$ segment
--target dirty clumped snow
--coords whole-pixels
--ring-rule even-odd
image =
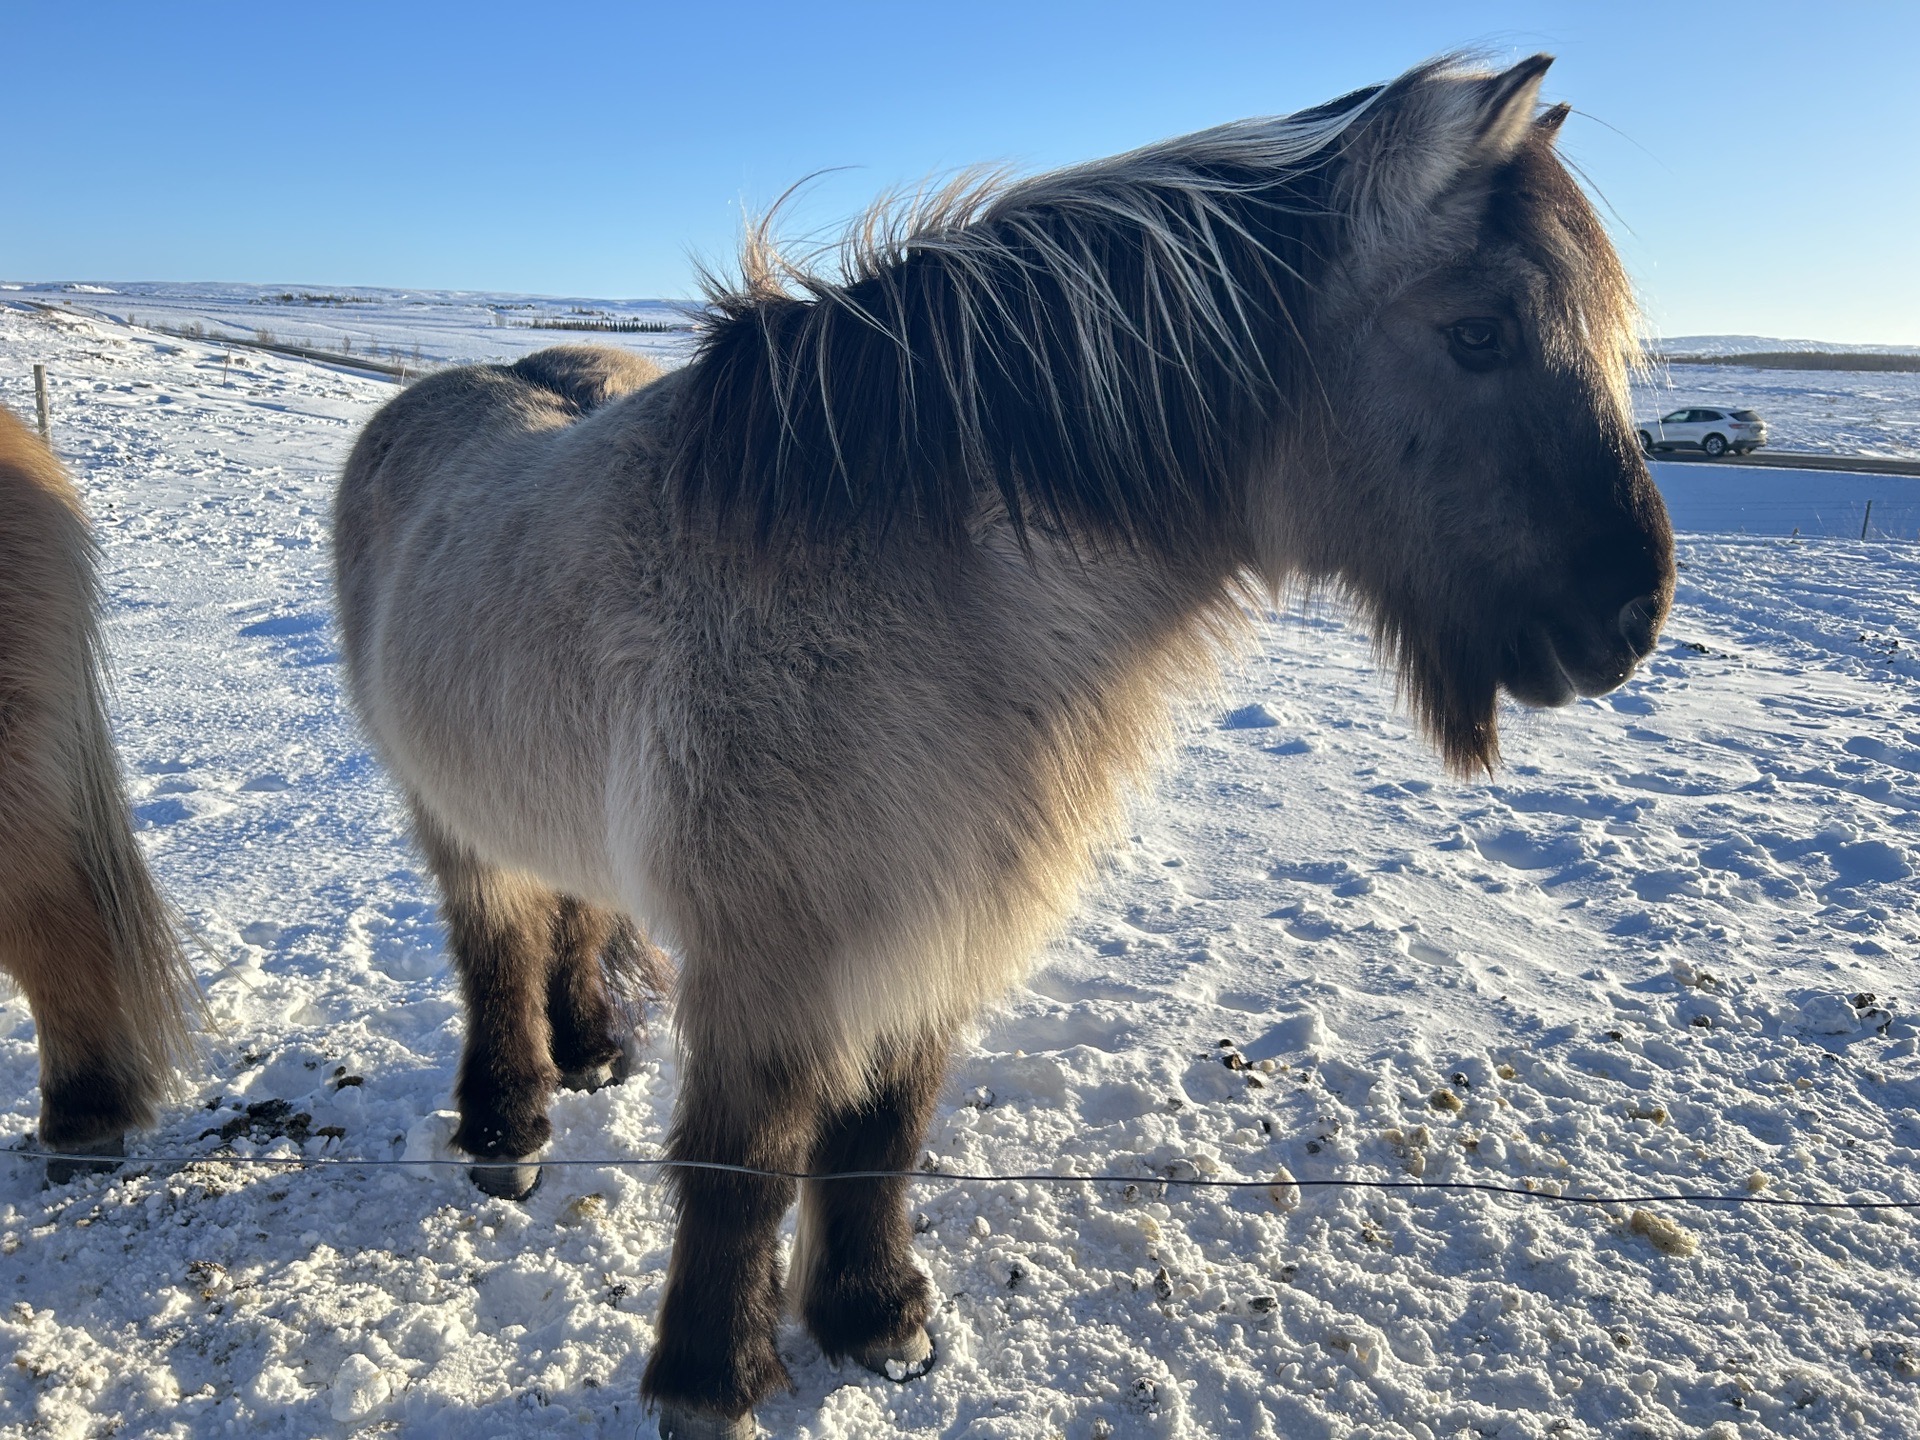
[[[1910,1213],[1686,1206],[1647,1197],[1686,1191],[1776,1199],[1920,1199],[1914,869],[1920,850],[1920,553],[1907,545],[1715,535],[1682,535],[1680,588],[1668,633],[1640,677],[1612,697],[1507,720],[1506,769],[1482,784],[1450,780],[1406,722],[1362,635],[1323,609],[1273,615],[1136,809],[1131,838],[1028,981],[962,1045],[925,1145],[928,1169],[1131,1176],[1128,1185],[921,1182],[912,1191],[918,1246],[938,1293],[936,1370],[904,1386],[828,1365],[798,1327],[782,1337],[797,1388],[762,1409],[769,1433],[808,1437],[1587,1437],[1920,1436],[1920,1245]],[[647,1169],[557,1166],[524,1206],[480,1197],[458,1166],[297,1170],[235,1164],[243,1156],[449,1159],[450,1093],[462,1024],[431,894],[392,796],[344,708],[328,591],[327,518],[335,470],[391,382],[263,352],[237,353],[92,316],[0,309],[0,400],[31,414],[30,363],[50,366],[60,449],[82,485],[103,541],[121,738],[144,846],[194,925],[216,1028],[203,1067],[121,1173],[46,1191],[33,1164],[0,1161],[0,1433],[28,1435],[650,1435],[635,1398],[672,1232],[666,1195]],[[626,1085],[555,1100],[555,1158],[657,1154],[676,1083],[668,1026],[657,1020]],[[35,1031],[19,997],[0,1003],[0,1125],[24,1144],[38,1107]],[[1543,1196],[1316,1187],[1330,1178],[1503,1184]],[[1165,1186],[1182,1176],[1260,1179],[1244,1191]],[[213,1156],[187,1169],[140,1162],[141,1153]],[[1598,1208],[1555,1203],[1568,1193],[1629,1197]]]

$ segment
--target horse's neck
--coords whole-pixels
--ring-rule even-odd
[[[1234,567],[1227,562],[1177,561],[1146,553],[1080,553],[1041,542],[1025,555],[1000,546],[988,571],[999,626],[1038,671],[1074,688],[1127,685],[1163,674],[1167,683],[1195,680],[1213,670],[1221,642],[1232,632],[1239,609]]]

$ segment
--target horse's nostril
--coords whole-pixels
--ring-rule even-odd
[[[1637,597],[1623,605],[1618,614],[1617,623],[1619,631],[1636,656],[1643,656],[1650,652],[1654,644],[1658,601],[1654,594]]]

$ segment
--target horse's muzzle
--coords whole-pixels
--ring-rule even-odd
[[[1530,706],[1555,707],[1567,704],[1577,696],[1595,697],[1619,687],[1653,648],[1666,609],[1661,594],[1651,593],[1635,597],[1619,608],[1610,622],[1564,624],[1541,620],[1526,624],[1508,641],[1502,656],[1500,683],[1517,701]]]

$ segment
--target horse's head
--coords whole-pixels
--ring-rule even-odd
[[[1530,705],[1557,705],[1614,689],[1651,650],[1671,599],[1674,572],[1667,515],[1633,438],[1625,383],[1634,316],[1630,286],[1593,209],[1554,152],[1565,106],[1535,113],[1546,56],[1493,76],[1434,67],[1390,85],[1343,136],[1334,163],[1338,239],[1306,324],[1322,392],[1302,396],[1302,416],[1324,416],[1284,458],[1286,504],[1276,507],[1270,557],[1275,573],[1303,573],[1346,590],[1367,613],[1423,723],[1456,769],[1488,769],[1497,757],[1496,700],[1501,690]]]

